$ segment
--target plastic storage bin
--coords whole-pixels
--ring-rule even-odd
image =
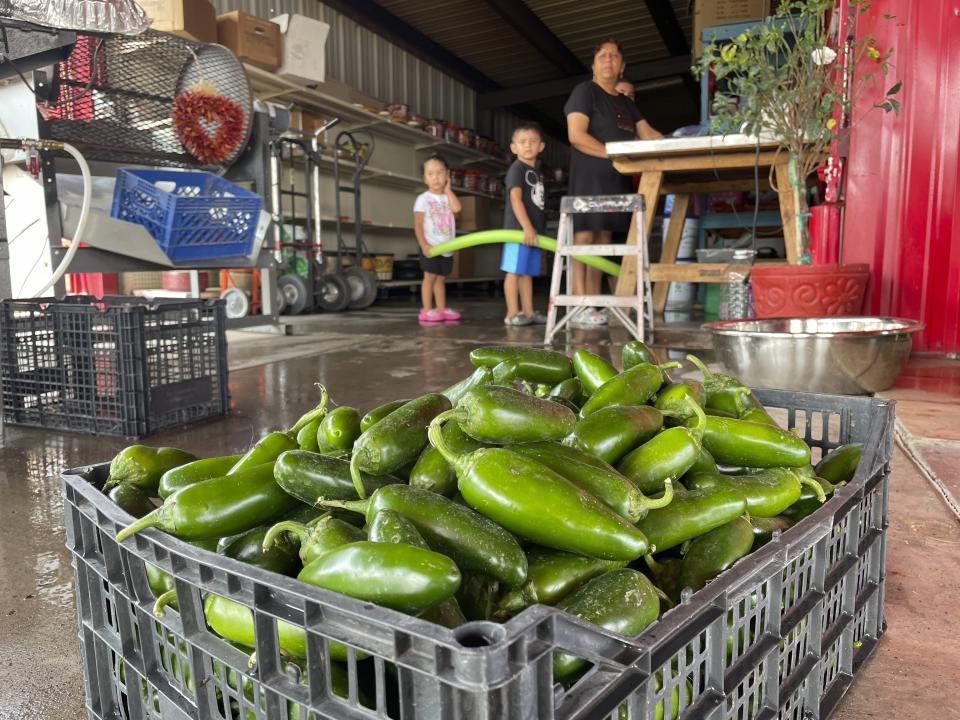
[[[209,172],[135,169],[118,169],[111,213],[112,217],[144,226],[173,263],[224,258],[247,257],[252,253],[259,216],[264,202],[261,197]]]
[[[4,423],[136,438],[228,412],[225,324],[223,301],[147,301],[141,298],[72,296],[65,299],[3,300],[0,304],[0,370]]]
[[[62,475],[67,545],[73,556],[88,712],[91,718],[233,719],[271,718],[343,718],[451,719],[652,718],[663,701],[663,717],[704,718],[806,720],[828,716],[883,633],[887,489],[893,438],[893,403],[877,399],[757,390],[758,398],[769,408],[784,408],[790,422],[818,449],[853,441],[865,442],[865,451],[854,480],[811,516],[744,559],[633,639],[610,633],[545,606],[535,605],[503,625],[473,622],[453,630],[317,588],[198,549],[151,529],[118,544],[112,538],[131,519],[98,491],[107,476],[107,464],[67,471]],[[256,668],[248,668],[248,655],[206,629],[201,600],[208,592],[228,597],[253,610],[256,630]],[[175,574],[180,609],[155,619],[143,561]],[[302,676],[279,660],[277,632],[278,619],[306,629],[307,660]],[[560,648],[594,662],[594,667],[571,688],[552,682],[552,656]],[[332,667],[326,654],[332,639],[348,645],[347,663]],[[342,697],[332,690],[331,677],[340,678]]]

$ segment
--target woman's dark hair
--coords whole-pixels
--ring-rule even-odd
[[[441,163],[445,169],[449,170],[449,165],[447,161],[444,157],[439,154],[434,153],[429,156],[423,161],[421,169],[421,173],[425,173],[425,167],[427,163],[432,161],[436,161]]]
[[[613,44],[621,55],[624,56],[623,48],[619,40],[613,37],[609,37],[601,40],[595,47],[592,53],[591,58],[595,57],[606,44]]]

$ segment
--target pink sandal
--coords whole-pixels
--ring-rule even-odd
[[[453,321],[461,319],[461,313],[448,308],[444,308],[439,310],[443,320],[448,321]]]
[[[428,310],[422,308],[419,312],[418,319],[421,322],[431,323],[442,322],[445,318],[441,310],[434,309]]]

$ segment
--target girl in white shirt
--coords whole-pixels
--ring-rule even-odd
[[[461,211],[461,203],[452,191],[447,162],[437,154],[425,159],[423,166],[423,178],[428,190],[417,197],[414,207],[414,228],[420,251],[420,266],[424,273],[421,289],[422,308],[419,313],[418,321],[428,323],[458,320],[461,314],[446,307],[445,286],[445,277],[452,272],[453,254],[449,253],[436,257],[429,257],[430,247],[455,239],[455,214]]]

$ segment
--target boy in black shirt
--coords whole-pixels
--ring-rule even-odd
[[[504,212],[504,228],[523,230],[523,243],[504,243],[500,268],[506,272],[504,290],[507,309],[504,323],[510,327],[546,323],[546,317],[533,309],[533,277],[540,274],[540,250],[537,246],[537,235],[543,232],[545,224],[545,196],[543,175],[537,165],[538,158],[545,147],[540,126],[533,122],[521,124],[514,130],[510,147],[517,159],[509,168],[504,182],[508,194]]]

